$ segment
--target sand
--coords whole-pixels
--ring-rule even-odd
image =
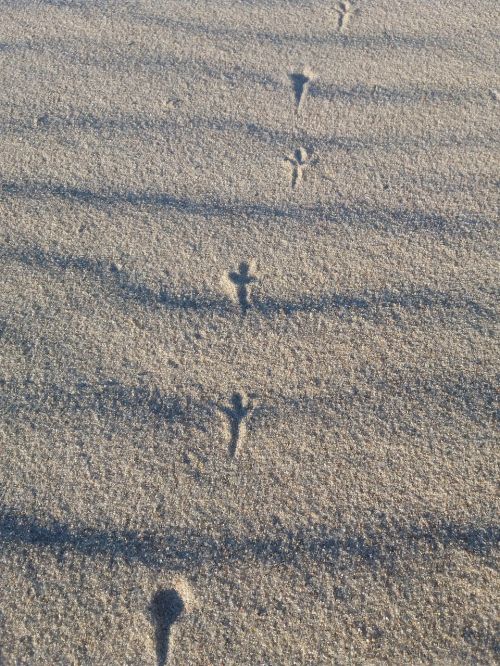
[[[0,228],[1,239],[0,660],[1,665],[268,666],[355,664],[498,664],[498,455],[495,448],[496,376],[498,90],[497,6],[493,1],[286,0],[136,0],[132,1],[4,0],[0,2]]]

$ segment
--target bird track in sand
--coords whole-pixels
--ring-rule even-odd
[[[237,455],[238,449],[246,434],[246,422],[249,416],[255,407],[254,403],[243,391],[233,393],[231,400],[231,407],[222,406],[221,410],[228,418],[229,424],[230,438],[228,452],[231,459]]]
[[[292,85],[295,101],[295,113],[298,114],[305,101],[309,88],[311,82],[315,77],[314,73],[308,67],[304,67],[300,71],[292,72],[289,76]]]
[[[342,0],[338,5],[335,11],[336,11],[338,15],[338,19],[337,26],[339,32],[345,32],[347,29],[353,16],[359,14],[359,9],[353,7],[354,3],[349,0]]]
[[[251,306],[251,286],[257,279],[256,275],[253,274],[255,270],[255,262],[251,260],[241,262],[238,269],[238,272],[234,271],[228,273],[227,278],[232,285],[241,309],[243,317]]]

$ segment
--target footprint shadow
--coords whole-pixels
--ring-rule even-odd
[[[292,86],[295,100],[295,104],[297,111],[301,105],[303,97],[306,91],[308,85],[310,81],[310,77],[304,73],[298,72],[296,73],[291,73],[289,76]]]
[[[155,637],[157,661],[157,666],[166,666],[169,656],[171,644],[171,634],[173,625],[181,616],[185,608],[183,600],[175,589],[159,590],[153,598],[151,605],[151,610],[155,627]]]

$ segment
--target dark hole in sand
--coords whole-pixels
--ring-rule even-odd
[[[158,666],[166,666],[169,654],[172,627],[182,614],[184,610],[184,602],[176,590],[172,589],[158,591],[153,598],[151,606],[155,629],[157,662]]]

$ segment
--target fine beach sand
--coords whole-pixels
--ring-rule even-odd
[[[493,0],[459,1],[375,0],[0,0],[0,233],[1,239],[0,666],[271,666],[355,664],[498,664],[498,455],[495,450],[498,154],[498,6]]]

